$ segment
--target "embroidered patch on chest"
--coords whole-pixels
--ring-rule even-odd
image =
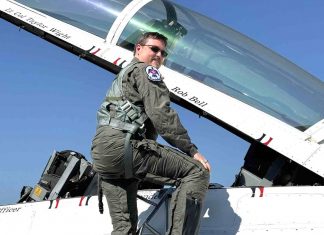
[[[146,69],[146,72],[148,76],[148,79],[155,82],[156,81],[161,81],[161,77],[160,73],[156,68],[152,66],[148,66]]]

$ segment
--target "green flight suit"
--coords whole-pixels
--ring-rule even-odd
[[[129,66],[124,68],[113,84],[98,112],[98,126],[92,145],[92,153],[94,168],[98,173],[116,174],[117,178],[103,180],[102,184],[103,192],[107,199],[113,226],[113,235],[122,234],[135,234],[138,219],[136,201],[138,179],[150,180],[155,183],[168,184],[176,183],[177,187],[171,198],[171,213],[170,217],[171,223],[168,234],[198,234],[202,202],[208,189],[209,179],[209,173],[201,163],[192,158],[197,151],[196,147],[191,141],[186,130],[182,125],[177,114],[170,106],[169,92],[158,71],[152,67],[140,62],[135,57]],[[118,78],[122,89],[121,96],[142,110],[148,117],[145,122],[145,133],[134,137],[131,141],[133,154],[133,169],[134,179],[124,179],[123,175],[125,171],[124,166],[125,148],[124,148],[126,133],[108,125],[111,117],[115,118],[119,115],[114,111],[107,110],[107,106],[112,100],[116,100],[116,86]],[[172,146],[183,152],[158,144],[156,140],[158,134]]]

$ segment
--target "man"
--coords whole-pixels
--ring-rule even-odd
[[[118,74],[106,96],[98,112],[98,124],[96,134],[93,140],[92,153],[94,168],[102,177],[102,186],[103,192],[106,197],[113,226],[113,234],[135,234],[138,220],[136,199],[138,183],[142,178],[155,183],[176,185],[177,187],[172,196],[171,203],[171,219],[172,223],[167,234],[198,234],[202,203],[208,187],[210,166],[204,156],[199,153],[196,147],[191,141],[186,131],[182,125],[176,112],[170,108],[169,92],[158,69],[163,63],[166,56],[167,37],[155,32],[150,32],[142,35],[134,47],[134,59]],[[158,133],[173,147],[180,149],[182,152],[169,147],[158,144],[156,140]]]

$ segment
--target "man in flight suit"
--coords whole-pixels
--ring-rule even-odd
[[[142,178],[155,183],[176,185],[176,189],[172,195],[170,215],[171,224],[167,234],[184,234],[191,235],[198,234],[199,228],[202,203],[208,188],[209,180],[210,165],[203,155],[199,153],[196,146],[192,143],[186,130],[182,125],[177,114],[170,106],[169,92],[158,69],[163,63],[166,56],[167,37],[155,32],[147,32],[140,37],[134,48],[134,58],[129,65],[122,69],[115,79],[104,100],[97,114],[98,124],[95,136],[92,143],[92,155],[94,168],[102,177],[101,186],[106,197],[113,226],[113,235],[122,234],[135,234],[138,220],[136,199],[138,183]],[[158,134],[172,146],[182,151],[160,144],[156,142]]]

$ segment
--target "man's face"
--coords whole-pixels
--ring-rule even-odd
[[[163,41],[158,40],[149,38],[146,42],[146,44],[145,45],[141,45],[137,44],[136,47],[135,57],[139,59],[140,61],[153,66],[158,69],[163,63],[166,55],[164,55],[165,50],[165,46],[163,42]]]

